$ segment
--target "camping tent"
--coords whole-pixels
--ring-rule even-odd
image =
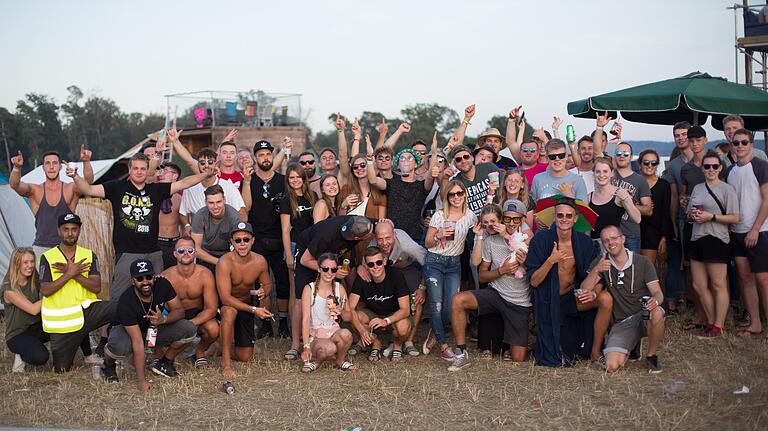
[[[8,178],[4,175],[0,173],[0,280],[4,277],[8,268],[10,256],[14,248],[21,246],[31,246],[34,240],[35,232],[35,219],[31,209],[25,199],[20,196],[12,189],[8,183]]]

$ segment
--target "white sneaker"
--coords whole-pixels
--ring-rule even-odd
[[[84,359],[84,363],[88,365],[99,365],[103,363],[103,359],[98,356],[95,354],[90,354],[92,355],[85,356]]]
[[[20,354],[15,354],[14,361],[12,367],[12,372],[15,373],[23,373],[25,370],[25,363],[21,358]]]

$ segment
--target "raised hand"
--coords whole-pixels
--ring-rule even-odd
[[[362,134],[362,130],[358,120],[358,118],[355,118],[353,122],[351,127],[351,131],[352,131],[354,136],[358,137]]]
[[[70,164],[67,162],[62,161],[62,166],[64,167],[65,171],[65,175],[71,178],[74,178],[77,173],[77,166],[74,164]]]
[[[452,135],[444,148],[444,152],[446,156],[449,156],[452,149],[457,145],[458,145],[458,138],[456,135]]]
[[[613,118],[608,115],[608,111],[606,111],[602,114],[596,111],[596,121],[597,127],[605,127],[612,119]]]
[[[346,122],[345,118],[341,116],[340,112],[337,112],[336,116],[335,125],[337,131],[341,131],[345,130],[346,126]]]
[[[233,129],[229,131],[222,142],[233,141],[238,134],[238,130],[237,129]]]
[[[253,167],[251,166],[247,166],[242,169],[242,174],[246,182],[250,182],[251,177],[254,171]]]
[[[20,168],[23,166],[24,160],[23,156],[21,151],[19,150],[16,155],[11,158],[11,162],[14,168]]]
[[[509,118],[512,119],[516,119],[520,116],[520,112],[522,108],[522,105],[512,109],[509,114]]]
[[[548,142],[548,139],[546,133],[545,133],[543,128],[541,128],[534,130],[533,135],[533,136],[538,138],[543,142]]]
[[[615,194],[618,199],[622,202],[626,201],[627,199],[631,200],[631,196],[627,190],[619,187],[616,191]]]
[[[472,230],[475,235],[481,235],[484,229],[482,224],[478,222],[473,225]]]
[[[366,153],[369,154],[373,154],[373,145],[370,138],[369,134],[365,134],[364,139],[365,139],[366,147]]]
[[[164,152],[168,150],[168,144],[167,146],[168,139],[167,134],[164,139],[159,139],[156,141],[155,148],[156,152],[154,153],[159,155],[159,154]]]
[[[477,105],[474,104],[467,106],[464,111],[465,113],[465,118],[467,121],[471,119],[474,115],[476,111],[476,106]]]
[[[552,127],[553,131],[559,129],[562,123],[562,120],[559,118],[561,117],[553,116],[553,118]]]
[[[411,125],[407,123],[404,122],[399,125],[398,130],[399,131],[402,133],[409,133],[411,130]]]
[[[379,134],[386,136],[386,135],[388,131],[388,125],[384,117],[382,117],[381,122],[378,127],[378,130]]]
[[[85,162],[89,162],[91,161],[92,153],[90,150],[85,149],[85,147],[83,143],[80,148],[80,157],[81,161]]]
[[[608,253],[604,253],[603,258],[597,264],[594,269],[600,273],[603,273],[609,271],[611,267],[611,262],[608,257]]]
[[[433,153],[437,150],[438,146],[437,136],[437,132],[436,130],[433,134],[432,142],[431,145],[431,149]]]
[[[183,130],[177,130],[176,121],[174,118],[172,125],[172,128],[167,131],[168,140],[171,142],[175,142],[179,141],[180,134],[181,134]]]

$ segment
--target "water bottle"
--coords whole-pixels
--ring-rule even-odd
[[[95,380],[99,380],[102,378],[101,367],[100,365],[96,364],[95,364],[91,366],[92,379]]]

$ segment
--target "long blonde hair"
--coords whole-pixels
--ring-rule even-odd
[[[289,179],[289,175],[293,172],[297,173],[302,180],[302,186],[301,188],[303,197],[313,206],[315,202],[315,197],[313,192],[310,192],[309,188],[308,179],[306,173],[299,163],[291,163],[286,167],[285,182],[285,189],[290,201],[292,215],[292,219],[297,219],[300,215],[298,209],[298,196],[295,190],[290,186]]]
[[[527,206],[529,205],[529,190],[528,182],[526,177],[522,171],[518,169],[513,169],[508,171],[504,181],[504,183],[500,190],[498,202],[500,206],[507,200],[512,199],[516,199],[520,201]],[[512,175],[517,175],[521,177],[521,185],[517,197],[513,197],[508,194],[506,186],[506,180]]]
[[[465,215],[468,208],[468,199],[466,186],[462,182],[458,180],[450,180],[442,192],[441,193],[441,197],[443,204],[443,214],[445,218],[448,218],[448,212],[451,206],[448,198],[448,194],[455,186],[459,186],[464,193],[464,198],[461,210],[462,217]]]
[[[37,293],[38,288],[36,267],[33,265],[33,271],[30,277],[24,276],[21,272],[22,260],[25,255],[30,254],[35,262],[36,256],[33,249],[30,247],[20,247],[13,250],[10,258],[8,271],[7,271],[10,283],[11,289],[17,292],[21,293],[19,287],[27,285],[29,282],[33,294]],[[22,282],[25,278],[27,281]]]
[[[320,179],[320,186],[322,197],[322,199],[325,203],[329,214],[328,218],[337,216],[337,212],[340,205],[340,200],[341,192],[340,188],[338,184],[338,178],[334,175],[327,175]],[[334,178],[337,182],[337,188],[339,189],[337,195],[333,197],[326,195],[323,189],[323,184],[330,178]]]

